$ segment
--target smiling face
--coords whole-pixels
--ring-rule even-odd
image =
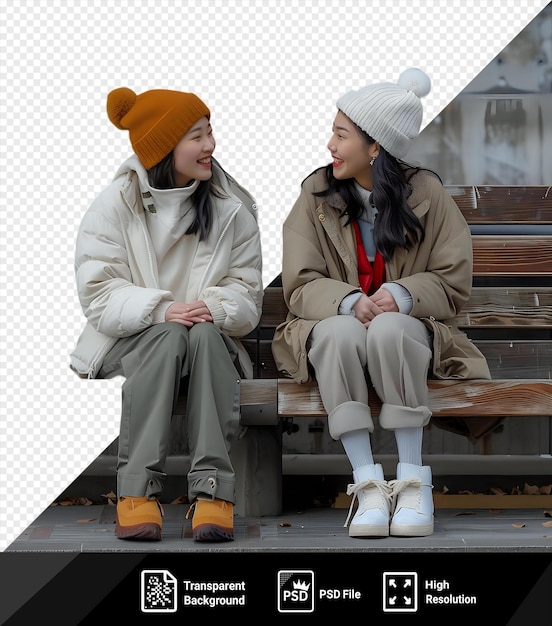
[[[372,180],[370,160],[379,153],[379,144],[376,142],[369,144],[355,125],[342,111],[338,111],[333,123],[332,134],[327,146],[332,156],[333,173],[336,179],[342,180],[354,178],[362,187],[371,190],[372,186]]]
[[[194,179],[207,180],[212,176],[212,168],[211,157],[216,145],[211,125],[207,117],[203,117],[197,122],[192,127],[174,148],[173,155],[173,161],[175,181],[178,187],[184,187]]]

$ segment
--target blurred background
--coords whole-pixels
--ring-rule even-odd
[[[422,132],[413,144],[405,160],[412,163],[418,163],[437,172],[445,184],[460,185],[552,185],[552,3],[550,3],[476,77]]]

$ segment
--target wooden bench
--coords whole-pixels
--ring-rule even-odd
[[[433,413],[432,421],[482,416],[495,417],[500,421],[510,417],[552,417],[552,188],[541,186],[533,187],[489,186],[481,187],[456,186],[448,188],[469,223],[472,234],[474,261],[472,298],[457,319],[458,323],[485,354],[494,380],[449,381],[429,380],[429,406]],[[242,424],[248,430],[235,448],[233,456],[240,479],[237,487],[240,513],[252,515],[274,515],[281,511],[282,487],[282,432],[291,432],[294,421],[306,417],[327,417],[316,382],[300,385],[281,377],[275,366],[271,350],[271,342],[276,325],[286,317],[286,311],[279,276],[265,290],[262,319],[256,331],[246,338],[245,343],[255,366],[255,378],[241,381]],[[370,404],[374,415],[379,415],[380,403],[375,393],[370,393]]]
[[[538,465],[544,460],[548,476],[552,473],[552,188],[495,186],[477,188],[461,186],[448,188],[470,225],[473,237],[474,260],[473,291],[470,301],[458,317],[458,323],[487,356],[493,381],[429,381],[429,402],[433,415],[426,435],[444,434],[469,446],[465,439],[433,427],[434,420],[453,420],[459,417],[493,416],[499,419],[516,418],[524,424],[546,422],[539,442]],[[286,454],[284,443],[305,432],[320,441],[320,435],[327,435],[326,413],[322,405],[316,383],[301,385],[280,377],[273,360],[271,343],[276,325],[285,318],[287,313],[278,276],[265,290],[263,313],[259,327],[244,340],[254,364],[254,379],[241,380],[241,416],[242,432],[232,448],[232,458],[236,471],[236,514],[246,516],[278,515],[282,512],[284,472],[294,475],[315,464],[320,474],[331,475],[339,464],[336,459],[345,455],[318,453]],[[174,493],[180,496],[184,477],[190,467],[185,427],[182,419],[174,419],[167,463],[168,483],[175,480]],[[116,439],[85,473],[92,477],[91,498],[95,492],[96,476],[107,476],[115,482],[117,445]],[[489,465],[482,460],[494,456],[491,443],[502,434],[496,431],[470,452],[468,462],[472,472]],[[431,446],[432,464],[452,465],[457,454],[440,454],[438,446]],[[379,414],[380,404],[373,392],[369,397],[374,415]],[[180,398],[175,409],[176,416],[185,414],[185,400]],[[82,485],[78,483],[68,495],[82,496]],[[520,436],[515,446],[522,450],[528,442]],[[516,464],[509,449],[505,463]],[[308,461],[297,473],[298,461]]]

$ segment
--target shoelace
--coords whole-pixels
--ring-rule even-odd
[[[423,486],[427,486],[433,489],[433,485],[422,483],[421,478],[410,477],[412,478],[390,480],[388,484],[390,488],[391,502],[391,514],[395,510],[399,494],[403,493],[403,504],[408,508],[415,508],[417,507],[420,494],[419,488]],[[413,493],[405,490],[409,487],[416,487],[417,491]],[[410,505],[414,503],[414,507]]]
[[[159,509],[161,516],[163,517],[165,513],[164,509],[162,504],[157,497],[148,500],[153,501],[155,501]],[[137,508],[136,505],[137,504],[139,505],[144,503],[142,502],[135,503],[137,499],[130,496],[125,496],[122,498],[127,499],[127,498],[131,500],[132,507],[133,509]]]
[[[192,516],[194,512],[198,502],[198,500],[195,500],[191,505],[188,510],[185,517],[187,519],[189,519],[191,514]],[[224,500],[220,500],[221,504],[222,503],[220,508],[225,511],[227,511],[229,507],[229,503],[228,502]]]
[[[192,516],[195,509],[197,504],[197,501],[194,501],[189,508],[185,516],[185,519],[189,519],[191,514]]]
[[[344,527],[347,527],[353,511],[355,501],[358,497],[360,506],[361,498],[366,501],[364,490],[370,487],[376,488],[380,496],[389,503],[391,502],[391,492],[388,482],[371,479],[361,482],[347,485],[347,495],[353,495],[349,509],[348,515]]]

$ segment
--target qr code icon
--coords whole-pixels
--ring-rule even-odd
[[[177,611],[177,580],[168,570],[160,569],[158,570],[143,570],[141,573],[141,611],[147,613],[169,613]]]

